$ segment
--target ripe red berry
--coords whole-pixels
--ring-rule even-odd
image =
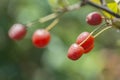
[[[84,48],[83,47],[78,45],[78,44],[75,43],[71,45],[68,51],[67,57],[72,60],[77,60],[81,57],[84,52]]]
[[[23,39],[26,34],[27,30],[25,26],[21,24],[15,24],[9,29],[8,34],[8,35],[11,39],[15,40],[19,40]]]
[[[49,41],[50,43],[50,38],[51,38],[50,34],[47,30],[43,29],[39,29],[35,31],[32,37],[32,41],[34,45],[35,46],[39,48],[43,48],[48,45]]]
[[[79,35],[77,38],[76,41],[77,44],[81,44],[81,46],[84,48],[85,51],[88,50],[88,48],[90,48],[92,44],[93,45],[94,44],[94,37],[92,35],[91,36],[89,32],[84,32]],[[81,44],[85,39],[86,41],[83,44]],[[88,36],[90,36],[89,39]],[[87,38],[88,38],[88,39]],[[86,39],[87,39],[87,40]]]
[[[84,52],[86,54],[92,50],[94,48],[94,44],[93,44],[87,48]]]
[[[88,14],[86,18],[86,22],[90,25],[94,25],[92,26],[99,25],[101,22],[102,24],[102,18],[101,14],[100,14],[97,12],[93,12],[89,14]]]

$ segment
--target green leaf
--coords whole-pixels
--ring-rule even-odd
[[[93,2],[97,4],[100,4],[100,0],[90,0]],[[111,3],[115,1],[113,0],[104,0],[107,2],[105,3]]]
[[[118,13],[118,6],[116,2],[112,2],[107,4],[108,8],[114,12],[114,13]],[[104,11],[103,10],[103,14],[108,18],[113,18],[115,17],[110,14]]]

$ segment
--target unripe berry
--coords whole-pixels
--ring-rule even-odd
[[[84,52],[84,48],[83,47],[78,45],[79,44],[73,43],[75,44],[72,44],[68,50],[68,52],[67,57],[72,60],[77,60],[81,57]]]
[[[50,41],[51,36],[50,35],[50,34],[47,30],[43,29],[39,29],[35,31],[32,37],[32,41],[35,47],[36,46],[38,48],[43,48],[47,46]]]
[[[96,12],[91,12],[93,13],[88,14],[86,18],[86,22],[90,25],[94,25],[92,26],[98,25],[102,23],[102,17],[100,13]]]
[[[19,40],[23,39],[26,34],[27,30],[25,26],[21,24],[15,24],[9,29],[8,34],[8,35],[11,39],[15,40]]]
[[[81,44],[81,45],[84,48],[85,52],[87,52],[88,48],[90,48],[94,44],[94,37],[92,35],[91,36],[89,32],[84,32],[79,35],[79,36],[77,37],[76,42],[77,44]],[[83,44],[81,44],[84,40],[85,42]],[[89,39],[88,36],[89,36]],[[88,39],[87,38],[88,38]],[[87,39],[87,40],[86,39]],[[85,40],[86,40],[86,41]]]

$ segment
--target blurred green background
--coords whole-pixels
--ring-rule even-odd
[[[61,19],[58,25],[49,32],[51,32],[52,38],[50,43],[46,48],[42,49],[35,48],[32,43],[31,38],[32,35],[35,30],[40,28],[44,28],[50,24],[52,20],[45,23],[38,23],[34,25],[29,28],[26,37],[22,40],[17,42],[12,40],[8,37],[8,31],[11,26],[15,23],[20,23],[25,24],[30,22],[39,18],[41,18],[50,14],[54,12],[53,11],[59,7],[57,3],[53,2],[56,0],[4,0],[0,0],[0,80],[119,80],[120,78],[120,34],[119,30],[115,29],[111,29],[107,31],[106,31],[96,38],[95,43],[95,47],[89,54],[83,55],[80,59],[76,61],[72,61],[70,60],[66,57],[67,53],[67,51],[70,45],[75,42],[77,36],[82,32],[86,31],[90,32],[97,27],[90,26],[86,24],[85,19],[87,14],[93,11],[100,11],[90,6],[85,6],[78,10],[66,13]],[[71,5],[75,3],[78,3],[79,0],[68,0],[70,6]]]

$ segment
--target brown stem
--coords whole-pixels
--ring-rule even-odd
[[[104,6],[98,5],[88,0],[86,2],[86,4],[88,4],[92,6],[100,9],[105,11],[114,16],[117,18],[120,18],[120,15],[115,13],[108,8]]]

